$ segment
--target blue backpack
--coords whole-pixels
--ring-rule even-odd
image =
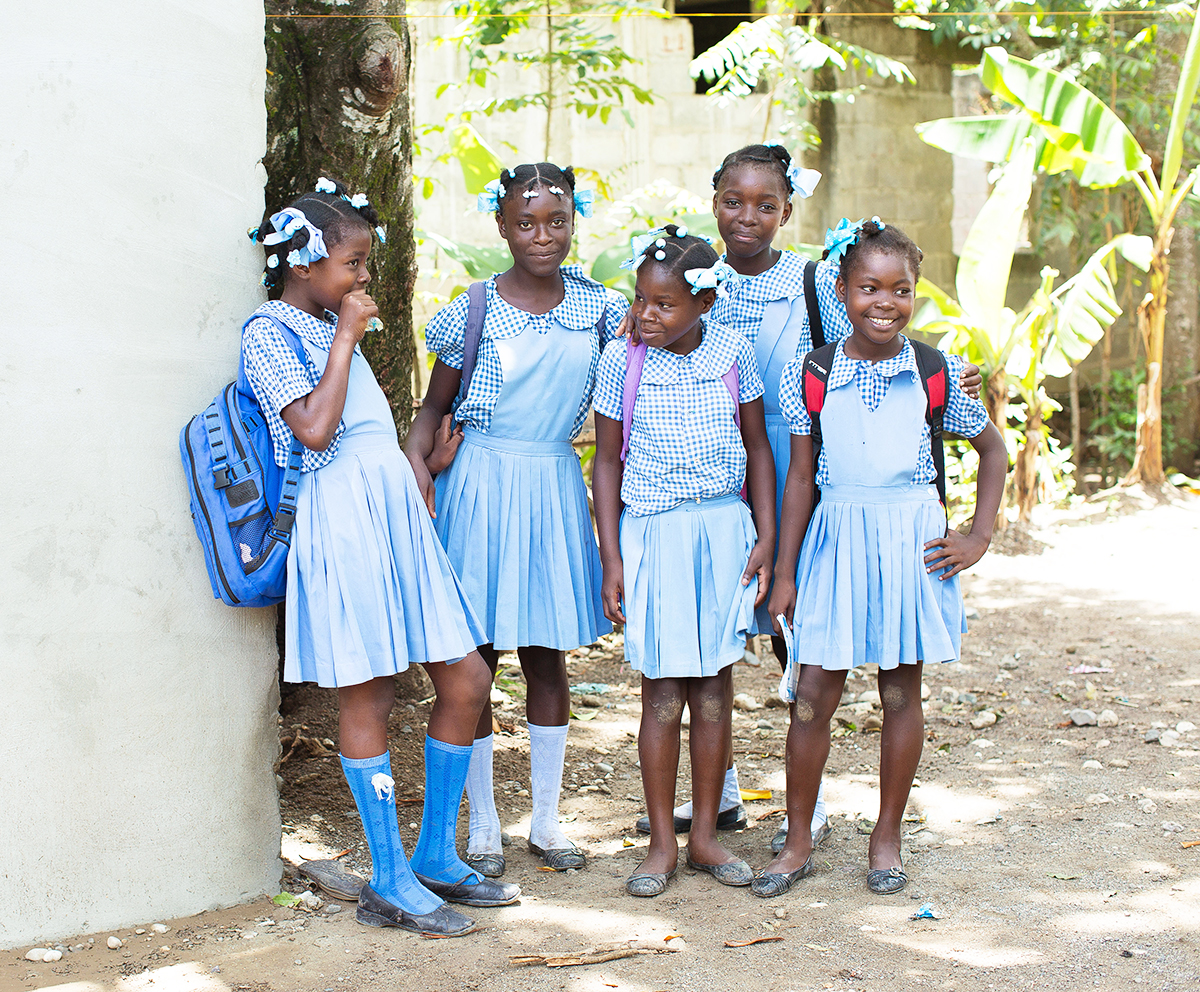
[[[223,389],[204,412],[192,418],[180,433],[180,451],[189,488],[192,519],[201,544],[214,596],[230,606],[269,606],[285,599],[286,567],[300,474],[302,445],[293,438],[286,470],[276,465],[268,424],[246,377],[244,357],[239,360],[238,378]],[[274,316],[257,312],[250,320],[267,316],[279,329],[306,368],[307,356],[299,336]]]

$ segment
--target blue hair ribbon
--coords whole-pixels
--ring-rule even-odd
[[[307,244],[299,249],[293,249],[287,256],[288,265],[308,265],[320,258],[328,257],[322,231],[314,226],[301,210],[289,207],[271,216],[270,221],[276,232],[266,236],[263,240],[264,245],[270,246],[288,241],[300,230],[307,230],[309,237]]]
[[[581,190],[574,190],[573,199],[574,206],[578,213],[585,218],[589,218],[592,216],[595,197],[594,191],[589,189]]]
[[[489,212],[494,213],[500,209],[500,200],[506,195],[506,189],[498,178],[486,184],[483,191],[477,195],[476,208],[479,212]]]
[[[852,223],[846,218],[842,218],[835,227],[827,230],[824,241],[826,256],[830,261],[835,261],[841,258],[851,246],[857,243],[861,232],[862,220]]]
[[[709,267],[688,269],[684,273],[684,278],[691,287],[691,294],[696,295],[705,289],[716,289],[730,281],[736,281],[739,277],[736,271],[724,261],[719,260]]]

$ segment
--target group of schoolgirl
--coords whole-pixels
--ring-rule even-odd
[[[246,375],[267,414],[280,465],[296,439],[305,449],[288,568],[285,678],[338,688],[341,761],[365,828],[374,874],[359,896],[358,921],[445,936],[469,933],[475,924],[447,903],[499,907],[520,898],[517,885],[495,881],[506,869],[493,791],[490,686],[500,652],[516,650],[528,685],[532,810],[528,846],[553,871],[585,867],[584,854],[561,830],[557,813],[570,711],[565,655],[624,622],[626,658],[643,676],[639,750],[651,845],[625,887],[634,896],[659,895],[677,869],[676,831],[688,831],[687,864],[762,896],[779,895],[812,869],[811,848],[827,834],[819,793],[831,716],[849,668],[877,662],[885,716],[881,752],[881,813],[871,841],[869,883],[879,893],[901,888],[900,823],[923,740],[919,692],[921,663],[956,660],[963,621],[957,574],[985,553],[998,504],[1006,457],[982,407],[958,388],[962,362],[947,356],[944,427],[971,438],[981,456],[977,513],[969,537],[949,531],[934,487],[933,436],[913,347],[900,333],[911,316],[921,253],[903,233],[881,223],[844,225],[816,270],[771,244],[797,192],[808,196],[817,175],[797,168],[783,147],[756,145],[731,154],[714,176],[714,208],[726,254],[671,224],[633,241],[634,305],[566,263],[577,213],[590,217],[591,194],[576,189],[572,170],[542,163],[504,170],[480,198],[512,253],[513,266],[442,308],[425,329],[435,361],[426,397],[401,452],[388,405],[357,345],[376,317],[366,264],[378,226],[371,204],[329,180],[261,224],[269,297],[242,334]],[[745,825],[731,752],[732,666],[756,632],[774,633],[793,707],[787,748],[788,822],[813,825],[775,836],[776,861],[757,874],[720,844],[715,831]],[[410,862],[400,844],[387,738],[395,672],[423,663],[438,692],[427,730],[425,799],[420,834]],[[574,440],[591,406],[597,414],[593,528]],[[683,705],[691,712],[692,801],[674,810]],[[805,403],[805,358],[823,329],[820,417]],[[470,834],[464,859],[456,851],[455,827],[465,788]]]

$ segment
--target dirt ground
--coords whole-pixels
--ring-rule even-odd
[[[607,684],[608,692],[574,701],[562,810],[567,830],[591,855],[585,872],[546,873],[524,847],[529,814],[527,740],[515,657],[499,683],[510,701],[498,707],[496,797],[511,844],[506,879],[521,884],[524,898],[512,908],[473,911],[482,930],[463,939],[438,941],[356,925],[353,904],[330,902],[311,911],[278,907],[270,901],[61,941],[61,961],[32,964],[24,947],[0,953],[0,988],[87,992],[412,989],[568,990],[790,990],[1200,988],[1200,728],[1200,591],[1200,499],[1156,507],[1098,502],[1043,514],[1024,555],[989,554],[964,582],[971,625],[961,662],[927,670],[927,743],[910,806],[904,861],[912,882],[899,896],[875,897],[865,889],[867,832],[877,809],[878,734],[871,730],[873,676],[850,681],[826,774],[833,835],[819,852],[817,873],[777,900],[760,900],[682,867],[663,897],[635,901],[622,890],[646,843],[632,828],[642,810],[637,763],[638,679],[622,662],[618,636],[569,658],[570,682]],[[339,855],[349,866],[369,873],[370,861],[336,756],[333,694],[305,686],[285,697],[281,722],[284,891],[305,890],[286,862]],[[771,797],[747,802],[751,826],[724,839],[729,848],[761,868],[781,812],[786,711],[775,697],[779,670],[771,659],[757,669],[738,665],[734,687],[765,706],[733,714],[742,789],[770,790]],[[397,789],[405,844],[411,849],[420,815],[422,737],[430,706],[419,698],[399,703],[393,721]],[[581,967],[514,966],[511,954],[564,954],[629,939],[660,951]],[[1070,713],[1090,709],[1102,725],[1075,726]],[[936,919],[911,919],[928,902]]]

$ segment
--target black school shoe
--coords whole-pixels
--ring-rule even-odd
[[[467,935],[476,929],[474,921],[453,909],[445,902],[428,914],[412,914],[382,898],[367,883],[360,891],[356,916],[357,922],[374,927],[384,927],[393,926],[424,935],[438,937],[457,937]]]
[[[748,821],[744,807],[740,802],[735,807],[719,812],[716,821],[716,829],[722,831],[734,831],[746,828]],[[690,833],[693,818],[674,815],[674,830],[676,834]],[[651,834],[649,816],[643,816],[637,821],[635,828],[638,833]]]
[[[456,883],[443,882],[414,872],[419,882],[428,889],[448,902],[457,903],[473,907],[496,907],[509,905],[518,901],[521,895],[521,889],[517,884],[498,882],[484,876],[479,882],[467,881],[474,876],[468,875]]]

